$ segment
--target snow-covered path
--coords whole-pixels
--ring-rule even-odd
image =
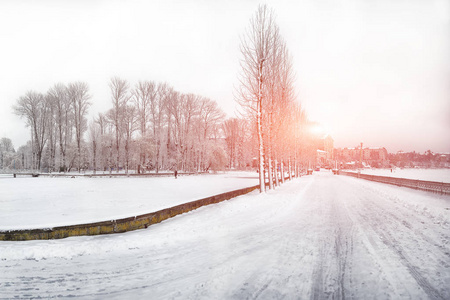
[[[309,299],[450,299],[450,198],[413,190],[379,184],[345,176],[334,176],[329,173],[320,172],[287,183],[276,191],[261,195],[254,193],[190,212],[143,230],[109,236],[79,237],[50,241],[0,242],[0,298],[69,297],[121,299],[125,298],[178,299]]]

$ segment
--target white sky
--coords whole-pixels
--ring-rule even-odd
[[[0,137],[10,137],[16,149],[29,139],[29,130],[24,126],[25,122],[12,113],[12,104],[29,89],[44,93],[57,82],[85,81],[89,83],[92,97],[91,117],[110,108],[109,79],[113,76],[120,76],[134,84],[139,80],[165,81],[181,92],[198,94],[215,99],[229,116],[234,116],[235,106],[233,92],[239,70],[239,39],[257,8],[259,1],[166,1],[0,1]],[[292,53],[297,76],[296,85],[299,101],[303,104],[312,120],[320,122],[333,137],[337,147],[352,147],[362,142],[367,146],[384,146],[391,152],[400,150],[450,152],[450,0],[401,0],[361,1],[355,0],[337,1],[329,0],[281,1],[265,1],[276,12],[277,21]]]

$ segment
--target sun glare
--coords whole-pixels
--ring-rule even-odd
[[[310,128],[310,133],[315,136],[322,136],[326,134],[326,131],[323,125],[316,123],[314,124],[312,124]]]

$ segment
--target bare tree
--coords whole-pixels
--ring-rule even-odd
[[[282,167],[284,167],[284,161],[288,161],[288,171],[292,179],[291,160],[295,135],[292,130],[294,121],[297,116],[295,115],[297,105],[295,101],[296,96],[294,90],[293,81],[294,83],[294,76],[292,64],[292,58],[289,53],[285,44],[283,43],[281,47],[281,61],[279,73],[278,94],[279,99],[278,102],[278,106],[275,112],[277,121],[278,128],[275,129],[278,135],[277,139],[279,142],[277,143],[278,153],[281,157]],[[284,175],[281,180],[284,182]]]
[[[111,98],[113,106],[109,114],[109,118],[114,127],[115,131],[116,143],[115,142],[116,158],[116,163],[117,173],[119,172],[120,158],[121,120],[124,112],[124,107],[127,103],[130,98],[130,96],[128,92],[129,88],[128,82],[117,77],[113,77],[110,82],[109,85],[111,92],[112,98]]]
[[[99,142],[97,142],[97,147],[100,147],[99,151],[100,157],[101,168],[105,171],[107,165],[109,169],[110,167],[110,158],[108,155],[108,145],[107,141],[108,139],[107,134],[107,130],[108,122],[107,118],[104,114],[100,113],[99,113],[97,119],[96,117],[95,122],[98,126],[99,134]]]
[[[182,168],[184,170],[194,170],[194,161],[192,158],[194,147],[194,140],[193,127],[195,118],[199,115],[199,104],[201,97],[193,94],[182,95],[180,104],[181,112],[181,119],[177,121],[182,125],[178,127],[181,129],[179,136],[180,139],[178,144],[180,153],[181,154]]]
[[[4,137],[0,139],[0,151],[3,152],[15,152],[13,145],[13,144],[10,138],[8,138]]]
[[[92,159],[93,173],[96,174],[97,166],[97,154],[99,146],[99,139],[101,144],[101,131],[99,123],[95,121],[95,119],[90,122],[89,127],[89,136],[91,147]]]
[[[263,124],[262,125],[263,111],[263,99],[266,88],[267,77],[270,76],[270,64],[269,62],[274,54],[274,50],[276,46],[274,36],[277,30],[274,20],[273,12],[268,9],[266,5],[259,6],[255,15],[250,21],[250,26],[241,40],[241,44],[240,49],[242,57],[240,64],[241,68],[240,79],[240,88],[238,91],[237,99],[246,113],[256,120],[259,145],[259,170],[260,192],[265,192],[264,159]]]
[[[128,175],[130,156],[130,149],[132,138],[133,133],[136,129],[136,116],[135,112],[136,110],[134,106],[130,105],[125,105],[123,108],[123,112],[122,125],[123,131],[125,134],[125,171]]]
[[[209,138],[213,130],[219,127],[225,117],[225,113],[218,107],[217,102],[213,101],[208,98],[201,98],[199,102],[199,111],[198,116],[199,122],[199,127],[200,131],[198,135],[198,140],[199,142],[197,146],[198,150],[197,151],[198,155],[197,170],[200,171],[206,168],[202,165],[207,161],[207,150],[208,149],[213,140]]]
[[[26,125],[31,127],[32,143],[34,162],[34,168],[40,171],[43,150],[47,139],[46,132],[48,119],[50,112],[48,101],[41,93],[37,93],[33,91],[29,91],[23,96],[18,99],[17,104],[13,106],[14,113],[21,117],[26,117]]]
[[[72,103],[69,97],[67,87],[60,83],[51,88],[48,92],[48,96],[51,100],[54,105],[55,122],[57,133],[59,145],[59,153],[60,157],[59,162],[59,169],[65,172],[67,169],[66,158],[67,152],[67,148],[71,141],[72,136],[73,116]]]
[[[50,110],[49,119],[47,123],[48,128],[47,129],[48,140],[47,147],[47,166],[49,172],[53,172],[56,166],[56,159],[57,137],[58,137],[57,132],[58,128],[57,123],[57,102],[55,98],[51,96],[50,91],[45,96]]]
[[[90,104],[89,100],[91,97],[89,94],[89,88],[87,83],[81,82],[76,82],[74,83],[70,83],[68,87],[68,95],[71,102],[74,115],[74,121],[75,133],[77,146],[78,168],[79,172],[81,168],[81,145],[84,132],[87,130],[87,122],[86,117]]]
[[[239,120],[236,118],[226,120],[223,124],[223,130],[227,147],[227,149],[229,160],[228,164],[230,168],[234,168],[236,165],[237,148],[239,132],[239,123],[238,125]]]
[[[267,64],[268,66],[263,101],[263,130],[265,133],[265,145],[266,151],[265,151],[268,173],[269,185],[269,189],[273,189],[273,148],[274,144],[273,139],[273,130],[274,124],[279,120],[274,120],[274,114],[280,104],[279,90],[280,82],[280,75],[283,63],[282,48],[284,44],[280,35],[278,27],[274,26],[273,34],[272,51],[270,56],[267,60]],[[277,168],[275,158],[275,172]]]
[[[277,169],[279,160],[281,174],[284,174],[284,163],[287,158],[288,166],[290,169],[291,152],[295,143],[295,134],[292,128],[293,121],[292,113],[296,106],[292,104],[295,99],[295,95],[293,86],[294,76],[292,69],[292,59],[288,52],[286,45],[284,41],[279,40],[277,51],[277,55],[273,57],[272,63],[271,74],[268,86],[268,119],[267,134],[269,158],[274,157],[275,167],[275,182],[277,185],[279,181]],[[281,176],[281,181],[284,182],[284,176]]]
[[[0,169],[2,169],[8,166],[9,165],[8,158],[13,156],[15,152],[11,139],[4,137],[0,139]]]
[[[133,101],[136,107],[136,111],[138,116],[137,121],[139,124],[139,128],[141,136],[139,144],[140,152],[140,158],[139,162],[142,166],[146,161],[147,157],[146,156],[148,145],[148,140],[147,127],[153,114],[153,104],[155,101],[157,94],[156,84],[151,81],[140,81],[135,87],[133,93]]]
[[[181,125],[181,115],[180,100],[182,96],[180,93],[172,89],[167,92],[166,101],[166,105],[165,107],[167,119],[166,120],[167,128],[166,145],[167,167],[172,168],[178,168],[179,160],[180,160],[178,148],[180,139]]]
[[[153,136],[155,143],[156,150],[155,161],[155,169],[158,174],[160,168],[163,164],[163,148],[163,134],[164,120],[167,111],[166,108],[171,98],[173,92],[174,94],[173,88],[169,87],[169,85],[165,83],[160,83],[157,87],[157,94],[155,98],[151,98],[151,120],[153,128]],[[167,120],[168,121],[170,117],[168,117]],[[167,156],[167,153],[164,155]]]

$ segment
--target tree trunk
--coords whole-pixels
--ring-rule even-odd
[[[259,173],[260,189],[260,193],[265,192],[265,187],[264,164],[264,151],[262,131],[262,91],[262,69],[264,61],[262,57],[259,62],[258,87],[258,92],[257,115],[257,125],[259,144]]]
[[[272,148],[271,150],[272,144],[271,132],[272,122],[272,114],[270,111],[269,118],[269,125],[267,130],[268,132],[268,139],[267,152],[268,160],[268,172],[269,184],[269,188],[270,190],[274,189],[273,181],[273,177],[272,170],[273,172],[272,165]]]
[[[119,140],[119,131],[117,125],[116,128],[116,149],[117,153],[116,160],[116,173],[119,173],[119,165],[120,155],[119,151],[120,147]]]
[[[289,177],[289,178],[292,182],[292,172],[291,163],[291,159],[289,156],[288,163]]]
[[[275,186],[279,186],[279,182],[278,169],[278,163],[277,159],[274,160],[275,166],[275,173],[274,171],[275,179]]]
[[[125,173],[128,174],[129,164],[129,142],[127,138],[125,146],[126,163],[125,170],[126,168]]]
[[[109,157],[108,161],[109,169],[109,173],[111,176],[112,170],[112,139],[110,140],[109,151]]]
[[[93,141],[93,174],[96,174],[96,167],[97,169],[96,160],[96,143],[97,142]]]

